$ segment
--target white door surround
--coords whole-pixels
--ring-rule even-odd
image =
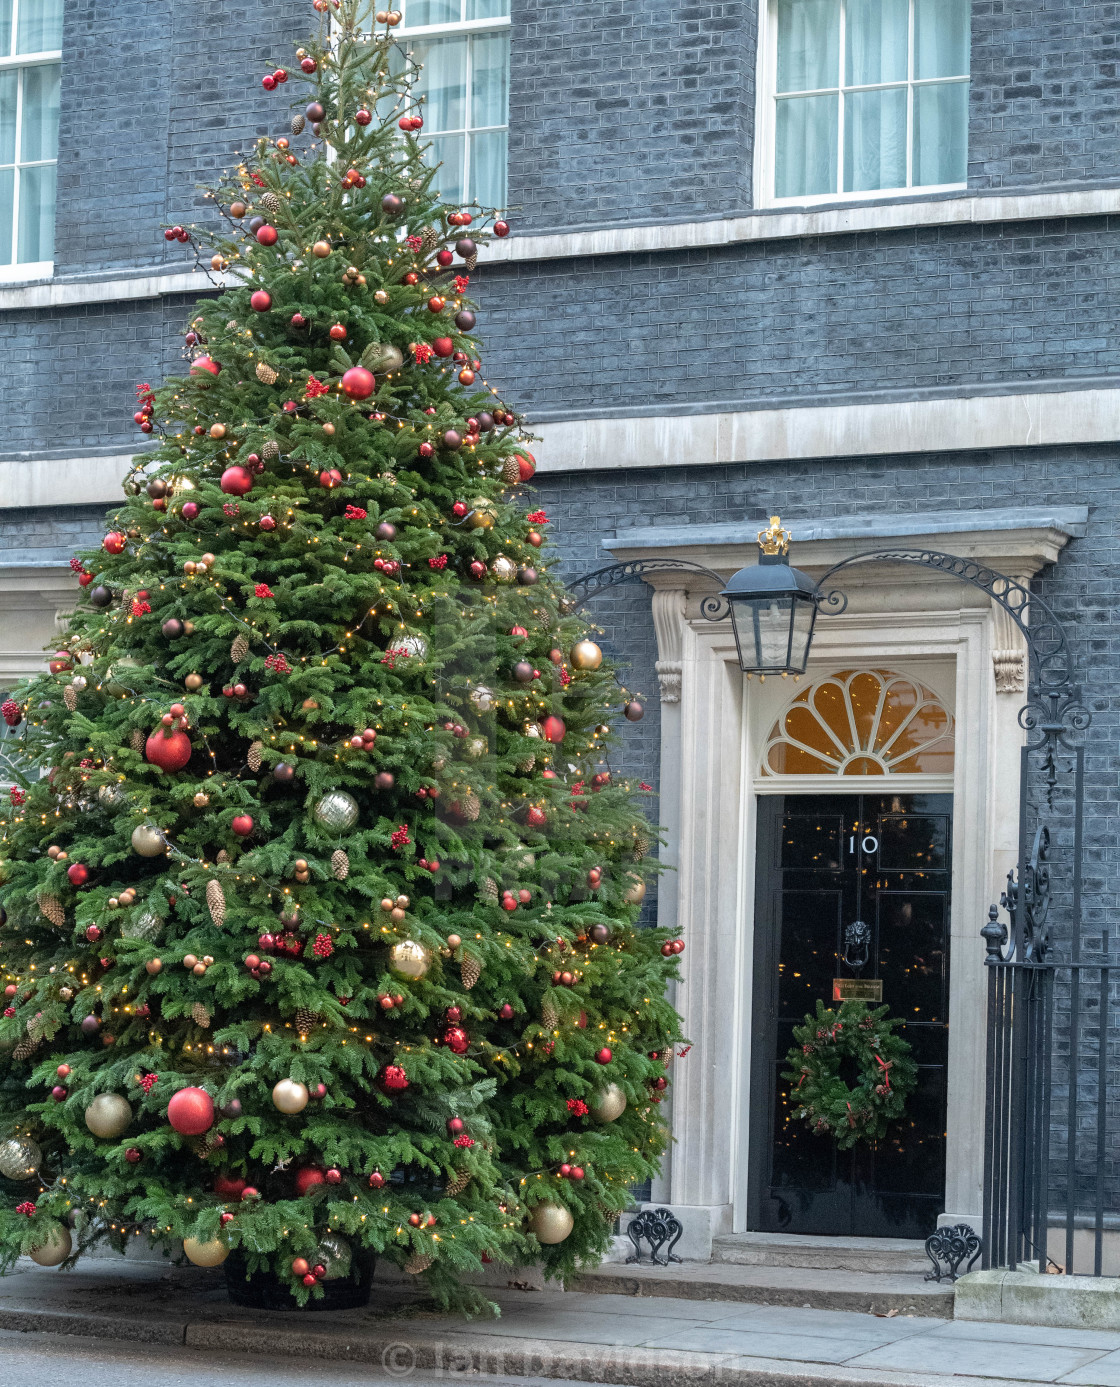
[[[704,620],[698,603],[714,586],[698,574],[650,572],[661,687],[661,820],[668,842],[661,859],[677,869],[659,888],[659,924],[682,932],[689,944],[676,1000],[692,1050],[676,1060],[668,1114],[675,1138],[652,1196],[714,1233],[746,1230],[748,1143],[767,1136],[749,1131],[755,812],[759,793],[821,791],[826,777],[757,776],[762,740],[798,688],[791,680],[748,680],[739,669],[731,625]],[[853,566],[838,576],[850,603],[842,616],[818,618],[807,676],[863,666],[914,675],[935,690],[956,714],[956,750],[953,777],[833,777],[835,791],[951,789],[954,795],[950,979],[946,1219],[980,1223],[982,1196],[986,983],[980,930],[1015,861],[1020,730],[1017,717],[1025,684],[1025,646],[1014,624],[977,588],[919,567],[878,563]],[[1024,582],[1056,559],[1069,539],[1085,532],[1085,508],[842,518],[810,525],[787,522],[794,535],[790,562],[817,577],[836,561],[884,545],[938,549],[976,559]],[[617,559],[687,558],[728,576],[758,558],[754,536],[766,521],[620,532],[605,545]]]

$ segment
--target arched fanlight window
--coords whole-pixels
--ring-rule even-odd
[[[818,679],[795,697],[770,731],[762,758],[762,774],[830,774],[851,776],[928,773],[952,773],[954,760],[954,718],[936,694],[912,678],[885,670],[841,671]]]

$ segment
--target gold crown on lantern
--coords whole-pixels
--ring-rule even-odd
[[[782,528],[779,516],[771,516],[769,528],[759,531],[757,541],[763,554],[770,555],[784,555],[788,553],[791,537],[790,533]]]

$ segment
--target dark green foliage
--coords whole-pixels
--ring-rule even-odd
[[[458,381],[480,347],[453,323],[466,291],[434,257],[467,232],[450,224],[416,140],[396,130],[413,74],[395,75],[391,36],[358,33],[355,0],[342,0],[336,34],[307,45],[318,65],[307,92],[327,108],[319,140],[291,139],[297,162],[270,140],[213,195],[228,230],[191,232],[200,255],[230,264],[235,286],[199,303],[186,344],[221,366],[217,376],[196,365],[153,392],[155,448],[138,459],[111,525],[124,541],[83,556],[89,576],[64,643],[76,666],[34,679],[17,692],[19,786],[2,816],[0,970],[14,991],[0,1026],[0,1134],[30,1133],[44,1150],[40,1181],[0,1187],[0,1255],[7,1264],[71,1215],[83,1248],[99,1237],[222,1240],[310,1296],[290,1264],[315,1252],[327,1230],[424,1274],[445,1302],[483,1259],[539,1259],[556,1275],[598,1256],[632,1185],[654,1172],[666,1138],[654,1100],[679,1023],[664,994],[676,963],[661,953],[665,932],[635,928],[651,830],[609,770],[609,722],[623,702],[609,665],[579,671],[567,653],[589,630],[549,572],[510,460],[529,457],[517,419],[488,390]],[[205,1087],[220,1109],[210,1132],[182,1136],[167,1123],[167,1101],[183,1086]],[[160,770],[144,746],[178,704],[191,751],[184,769]],[[84,1113],[97,1093],[124,1095],[134,1116],[119,1138],[94,1137]],[[576,1223],[566,1242],[543,1250],[526,1229],[534,1204],[566,1204]],[[331,791],[354,797],[358,819],[345,830],[321,826],[312,810]],[[326,1089],[295,1116],[277,1111],[270,1091],[285,1078]],[[341,391],[340,374],[362,359],[377,367],[375,395],[357,402]],[[578,1114],[609,1083],[621,1085],[629,1105],[613,1123]],[[393,971],[389,948],[410,939],[427,950],[423,977]],[[298,1195],[294,1172],[311,1165],[341,1176]],[[279,231],[275,246],[260,245],[243,226],[259,212]],[[224,470],[256,467],[247,495],[220,489]],[[246,1179],[260,1199],[214,1191],[215,1176]],[[428,359],[422,345],[447,336],[464,360]],[[154,857],[133,850],[134,830],[158,829]],[[549,715],[567,724],[562,743],[540,735]],[[485,243],[490,215],[476,209],[470,236]],[[363,128],[349,122],[363,104],[384,114]],[[404,198],[402,216],[381,211],[388,192]],[[383,1082],[388,1065],[404,1069],[407,1088]],[[559,1177],[563,1162],[583,1167],[582,1182]],[[249,295],[264,288],[272,307],[255,312]],[[352,168],[366,186],[341,186]]]

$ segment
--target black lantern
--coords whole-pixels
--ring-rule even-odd
[[[758,564],[740,570],[729,579],[722,595],[730,606],[741,668],[746,673],[799,675],[805,672],[818,606],[817,586],[809,576],[788,564],[790,534],[782,529],[779,517],[771,517],[770,528],[759,533],[760,556]]]

